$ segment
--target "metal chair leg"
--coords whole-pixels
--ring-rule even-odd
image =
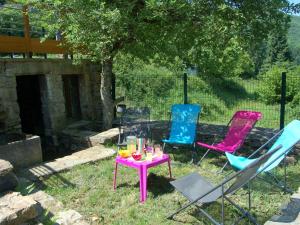
[[[218,174],[223,173],[223,172],[225,168],[228,164],[228,160],[224,165],[217,173]]]
[[[247,211],[238,205],[233,202],[232,200],[225,196],[225,199],[229,202],[236,208],[241,212],[242,216],[243,217],[247,217],[253,224],[258,225],[259,225],[257,221],[250,213],[250,212]]]
[[[166,145],[165,141],[163,144],[163,148],[162,151],[163,149],[163,153]]]
[[[192,164],[196,164],[196,147],[195,143],[193,143],[192,154],[192,158],[190,163]]]
[[[201,162],[209,152],[210,150],[209,148],[202,157],[197,164],[198,165],[200,165]]]

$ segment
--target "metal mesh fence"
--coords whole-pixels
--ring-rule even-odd
[[[271,79],[261,76],[257,78],[247,79],[243,79],[238,77],[230,78],[213,78],[209,77],[205,78],[196,76],[188,76],[187,83],[187,95],[188,103],[195,104],[200,104],[202,107],[200,122],[218,124],[226,124],[237,110],[249,110],[262,112],[264,118],[255,126],[273,128],[279,128],[280,124],[281,92],[281,73],[278,77]],[[168,120],[171,107],[174,104],[180,104],[184,103],[184,87],[183,76],[172,76],[166,77],[144,76],[140,76],[130,77],[126,79],[117,77],[116,82],[116,97],[124,96],[127,107],[142,106],[148,106],[151,110],[151,120]],[[286,83],[285,124],[300,117],[300,95],[298,94],[300,86],[300,76],[287,75]]]
[[[151,111],[151,120],[169,120],[169,112],[173,104],[183,103],[183,83],[181,77],[155,77],[153,76],[149,77],[141,76],[139,77],[134,77],[124,80],[116,79],[116,96],[118,97],[125,96],[125,103],[127,107],[131,107],[146,106],[150,107]]]

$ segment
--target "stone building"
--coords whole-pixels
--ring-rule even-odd
[[[89,63],[77,66],[72,64],[72,60],[54,59],[0,59],[0,138],[10,134],[32,134],[40,136],[46,140],[56,141],[58,133],[70,123],[81,120],[100,121],[101,117],[100,84],[100,66]]]

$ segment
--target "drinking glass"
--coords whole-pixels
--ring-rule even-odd
[[[153,157],[153,153],[152,152],[148,152],[147,150],[146,155],[146,161],[152,161]]]
[[[127,136],[127,148],[130,152],[132,155],[132,153],[136,153],[136,137],[134,136]]]
[[[154,144],[154,149],[155,155],[161,158],[163,156],[163,152],[161,146],[162,145],[157,144],[155,146]]]

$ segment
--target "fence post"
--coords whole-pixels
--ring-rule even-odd
[[[188,104],[188,100],[187,85],[187,73],[184,73],[183,79],[184,91],[183,89],[184,93],[184,104]]]
[[[286,72],[282,72],[281,81],[281,94],[280,115],[280,129],[283,129],[284,128],[285,112],[286,95]]]

